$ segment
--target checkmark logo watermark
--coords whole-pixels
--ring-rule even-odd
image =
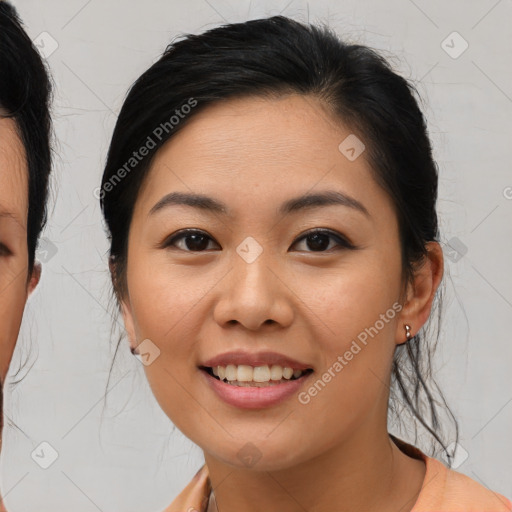
[[[36,47],[43,58],[47,59],[58,49],[59,45],[57,41],[47,32],[41,32],[35,39],[34,37],[33,43]]]
[[[444,246],[444,250],[446,257],[450,260],[455,263],[459,261],[462,257],[466,255],[468,251],[468,247],[457,237],[452,237]]]
[[[237,458],[247,467],[252,467],[261,459],[262,455],[261,451],[252,443],[248,442],[241,448],[237,454]]]
[[[242,241],[239,245],[236,250],[240,257],[249,264],[253,262],[260,256],[263,251],[262,247],[254,238],[249,236]]]
[[[48,469],[57,459],[59,455],[57,451],[49,442],[43,441],[31,452],[31,458],[43,469]]]
[[[47,238],[43,237],[40,241],[36,252],[36,256],[38,260],[42,263],[46,263],[50,261],[54,257],[58,251],[57,247],[52,241]]]
[[[456,469],[460,467],[468,458],[469,454],[462,445],[458,443],[453,442],[447,446],[447,450],[448,454],[443,453],[442,457],[448,464],[450,460],[452,469]]]
[[[338,148],[341,153],[350,161],[355,161],[365,150],[365,146],[363,142],[354,134],[350,134],[339,144]]]
[[[160,356],[161,352],[157,345],[150,340],[149,339],[145,339],[136,347],[135,351],[135,355],[140,362],[145,366],[149,366],[151,364]]]
[[[469,43],[465,40],[461,34],[456,31],[454,31],[447,36],[441,43],[441,48],[453,59],[457,59],[468,49]]]

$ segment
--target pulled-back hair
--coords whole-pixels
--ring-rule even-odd
[[[385,58],[367,46],[344,42],[328,27],[303,24],[283,16],[273,17],[220,26],[199,35],[188,34],[169,45],[161,57],[131,87],[118,117],[108,154],[99,196],[110,239],[110,259],[114,290],[119,300],[126,294],[126,268],[128,236],[135,203],[154,156],[165,143],[186,126],[187,122],[209,105],[235,98],[255,96],[274,97],[290,94],[300,94],[318,98],[332,115],[365,143],[365,154],[375,181],[390,195],[398,220],[402,260],[403,292],[427,254],[426,242],[440,240],[436,207],[438,188],[438,169],[433,157],[425,119],[418,105],[417,92],[413,84],[393,71]],[[392,369],[392,387],[390,395],[390,409],[399,421],[404,405],[432,437],[432,454],[439,445],[451,458],[442,434],[438,407],[440,398],[453,421],[458,439],[458,425],[432,377],[431,360],[439,335],[429,340],[426,326],[407,342],[396,347]],[[133,153],[143,146],[151,148],[145,157],[133,161]],[[438,306],[442,295],[440,286],[433,306]],[[169,123],[174,114],[179,122]],[[184,108],[193,101],[194,108]]]

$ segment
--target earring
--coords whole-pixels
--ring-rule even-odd
[[[405,323],[406,335],[406,341],[409,341],[412,336],[410,330],[410,326],[406,324]]]

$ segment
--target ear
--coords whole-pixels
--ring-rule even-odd
[[[40,279],[42,271],[42,266],[40,262],[36,261],[35,260],[33,270],[31,275],[30,278],[27,289],[27,298],[31,295],[40,281]]]
[[[127,292],[121,295],[116,278],[117,275],[115,258],[110,255],[109,262],[109,268],[116,297],[119,302],[122,315],[130,346],[133,351],[137,345],[132,311],[129,296]]]
[[[428,253],[420,267],[416,269],[413,279],[407,286],[407,290],[406,299],[400,314],[396,335],[396,345],[401,344],[407,341],[406,335],[405,324],[409,325],[411,336],[415,336],[427,320],[430,315],[434,298],[444,272],[444,260],[441,245],[437,242],[427,242],[426,246]]]
[[[129,340],[130,348],[133,352],[137,345],[134,324],[133,315],[131,310],[131,306],[128,300],[123,299],[120,303],[121,310],[124,322],[126,332]]]

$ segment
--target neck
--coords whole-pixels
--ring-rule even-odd
[[[316,458],[282,470],[274,471],[236,469],[204,453],[214,493],[207,512],[216,512],[216,503],[222,512],[232,512],[242,510],[246,512],[266,511],[295,512],[307,510],[313,512],[329,512],[335,509],[339,512],[358,510],[381,512],[395,511],[410,512],[417,499],[425,476],[425,464],[404,454],[389,437],[386,428],[377,436],[374,432],[360,429],[348,441],[333,447],[329,447]]]

